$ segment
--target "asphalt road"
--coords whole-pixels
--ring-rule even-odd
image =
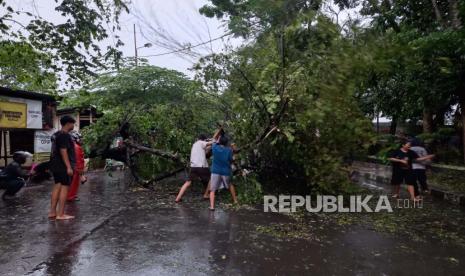
[[[342,227],[317,216],[306,218],[303,224],[290,216],[263,212],[260,208],[241,208],[237,209],[221,206],[214,212],[209,211],[207,202],[201,200],[201,188],[197,187],[188,193],[183,203],[174,204],[174,195],[182,180],[173,180],[156,191],[149,191],[133,186],[128,186],[122,173],[115,173],[112,177],[100,172],[91,174],[88,182],[80,190],[80,201],[68,205],[68,212],[77,216],[73,221],[51,221],[47,219],[50,184],[24,190],[17,199],[7,202],[0,202],[0,275],[234,275],[465,275],[465,251],[463,247],[436,242],[415,241],[403,236],[381,233],[359,226]]]

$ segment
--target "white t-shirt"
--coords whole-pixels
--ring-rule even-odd
[[[193,167],[199,167],[208,168],[208,163],[206,157],[206,151],[207,143],[209,142],[199,140],[198,141],[194,143],[191,150],[190,161],[190,166]]]
[[[413,151],[420,157],[426,156],[428,154],[425,148],[419,146],[418,146],[411,147],[412,152]],[[428,161],[419,161],[417,162],[413,162],[412,165],[412,169],[420,169],[425,170],[426,168],[426,166],[424,165],[428,164]]]

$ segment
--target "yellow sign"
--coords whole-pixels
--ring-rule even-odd
[[[23,103],[10,102],[6,102],[0,101],[0,128],[27,128],[27,104]]]

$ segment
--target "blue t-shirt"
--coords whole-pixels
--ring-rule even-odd
[[[231,163],[233,159],[233,153],[231,148],[218,145],[219,144],[213,144],[212,149],[213,160],[211,168],[211,172],[214,174],[217,174],[225,176],[230,176],[231,174]]]

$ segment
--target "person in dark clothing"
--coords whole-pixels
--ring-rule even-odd
[[[393,186],[393,197],[398,197],[400,192],[400,185],[406,182],[408,191],[412,200],[417,200],[415,195],[414,188],[415,179],[413,173],[412,164],[415,162],[427,160],[431,159],[433,156],[429,155],[421,157],[419,157],[417,153],[411,150],[411,142],[408,140],[404,140],[400,149],[397,150],[392,153],[389,159],[392,163],[392,167],[393,167],[391,183]]]
[[[75,119],[69,116],[63,116],[60,120],[62,128],[51,137],[52,143],[52,150],[50,160],[50,170],[53,176],[55,184],[52,191],[51,198],[51,209],[48,217],[52,219],[62,220],[73,219],[74,217],[64,213],[65,205],[68,193],[69,186],[70,186],[75,164],[75,154],[73,141],[69,133],[74,129]]]
[[[15,195],[25,184],[25,180],[23,180],[29,176],[23,171],[21,166],[25,163],[30,154],[26,152],[20,151],[13,154],[13,162],[6,166],[6,167],[2,173],[3,175],[2,180],[3,183],[2,188],[6,190],[3,194],[2,199],[7,199],[15,196]]]

